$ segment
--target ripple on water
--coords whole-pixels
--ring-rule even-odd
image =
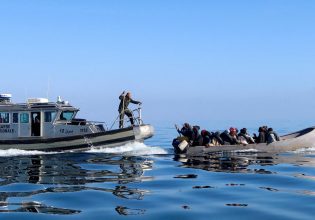
[[[207,219],[211,218],[218,219],[300,219],[310,220],[314,218],[315,193],[314,192],[315,160],[312,154],[290,153],[276,155],[259,153],[243,152],[228,154],[206,155],[198,157],[178,157],[165,150],[170,148],[166,143],[168,131],[163,131],[166,135],[161,143],[152,141],[152,146],[166,146],[154,148],[142,144],[138,144],[115,148],[110,151],[99,149],[78,153],[48,154],[37,152],[28,153],[24,152],[0,152],[0,213],[6,212],[7,218],[19,212],[19,219],[30,218],[29,213],[41,213],[41,217],[50,217],[50,215],[71,215],[77,219],[109,219],[115,219],[128,216],[134,219]]]

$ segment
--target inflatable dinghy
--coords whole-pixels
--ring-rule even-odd
[[[210,153],[233,151],[249,151],[258,152],[275,153],[279,153],[283,152],[294,151],[303,148],[310,148],[315,147],[315,127],[311,127],[289,134],[280,137],[280,141],[274,142],[269,144],[265,143],[256,144],[240,145],[227,145],[204,147],[206,146],[189,146],[189,143],[185,140],[181,141],[181,143],[174,146],[175,153],[184,153],[190,155],[198,155]]]

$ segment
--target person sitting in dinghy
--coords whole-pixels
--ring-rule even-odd
[[[278,135],[274,130],[273,132],[273,128],[268,128],[267,139],[267,144],[274,143],[272,142],[280,141],[280,139]]]
[[[183,127],[179,130],[179,129],[176,125],[176,128],[178,132],[178,133],[182,135],[188,139],[187,141],[188,141],[192,140],[193,130],[190,124],[188,123],[184,123]]]
[[[242,128],[244,129],[241,129],[239,134],[238,135],[239,141],[243,144],[254,144],[255,142],[253,138],[247,133],[247,129],[246,128]]]
[[[180,136],[174,139],[172,143],[176,153],[182,153],[186,151],[192,140],[193,132],[192,128],[189,123],[184,123],[183,127],[180,130],[176,124],[175,127]]]
[[[210,132],[206,130],[202,130],[201,133],[201,135],[203,139],[203,146],[208,147],[215,146],[219,146],[224,145],[224,143],[222,139],[220,137],[220,133],[219,131],[215,132]]]
[[[198,126],[193,126],[193,130],[191,131],[193,131],[192,135],[191,146],[202,146],[203,142],[203,139],[200,133],[199,134],[200,127]]]
[[[176,144],[181,142],[185,140],[186,141],[189,143],[192,139],[192,135],[193,133],[191,125],[188,123],[184,123],[181,129],[179,129],[179,128],[175,123],[175,127],[180,136],[175,139],[174,138],[174,143]]]
[[[231,127],[228,132],[228,130],[227,130],[222,133],[221,134],[220,136],[223,141],[224,141],[224,145],[237,145],[242,143],[238,140],[237,133],[237,132],[236,128]]]
[[[208,147],[213,146],[214,146],[212,142],[212,138],[213,136],[212,132],[210,132],[206,130],[202,130],[201,133],[201,137],[202,135],[203,142],[202,146]]]
[[[228,134],[232,137],[233,143],[232,141],[232,145],[237,145],[242,143],[240,142],[237,133],[238,135],[238,129],[236,128],[230,128],[230,133]]]
[[[259,127],[258,133],[259,131],[258,137],[255,133],[254,135],[254,139],[257,144],[262,143],[266,143],[266,131],[265,129],[267,128],[263,127]]]
[[[224,145],[224,142],[220,136],[221,134],[221,132],[217,131],[218,132],[214,132],[212,138],[212,142],[214,146],[217,146]]]

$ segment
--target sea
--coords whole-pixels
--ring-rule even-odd
[[[155,126],[156,132],[154,137],[142,143],[136,142],[110,149],[103,148],[97,149],[92,148],[86,152],[58,153],[48,153],[36,151],[8,150],[0,150],[0,220],[11,219],[19,220],[30,219],[80,219],[84,220],[103,219],[182,219],[223,219],[288,220],[292,219],[307,220],[313,220],[315,215],[315,149],[313,148],[278,154],[269,154],[256,152],[242,151],[201,155],[197,157],[182,155],[175,155],[171,145],[172,139],[177,136],[176,130],[171,126]],[[279,129],[279,133],[283,134],[294,131],[301,127],[289,125]]]

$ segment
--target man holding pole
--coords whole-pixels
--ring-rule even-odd
[[[133,100],[131,97],[131,93],[129,91],[125,96],[125,91],[119,96],[120,102],[119,108],[118,110],[120,115],[119,128],[123,128],[124,116],[125,115],[127,115],[129,118],[132,126],[134,125],[134,121],[132,112],[128,109],[128,105],[131,103],[135,104],[139,104],[141,105],[142,103],[138,101]]]

